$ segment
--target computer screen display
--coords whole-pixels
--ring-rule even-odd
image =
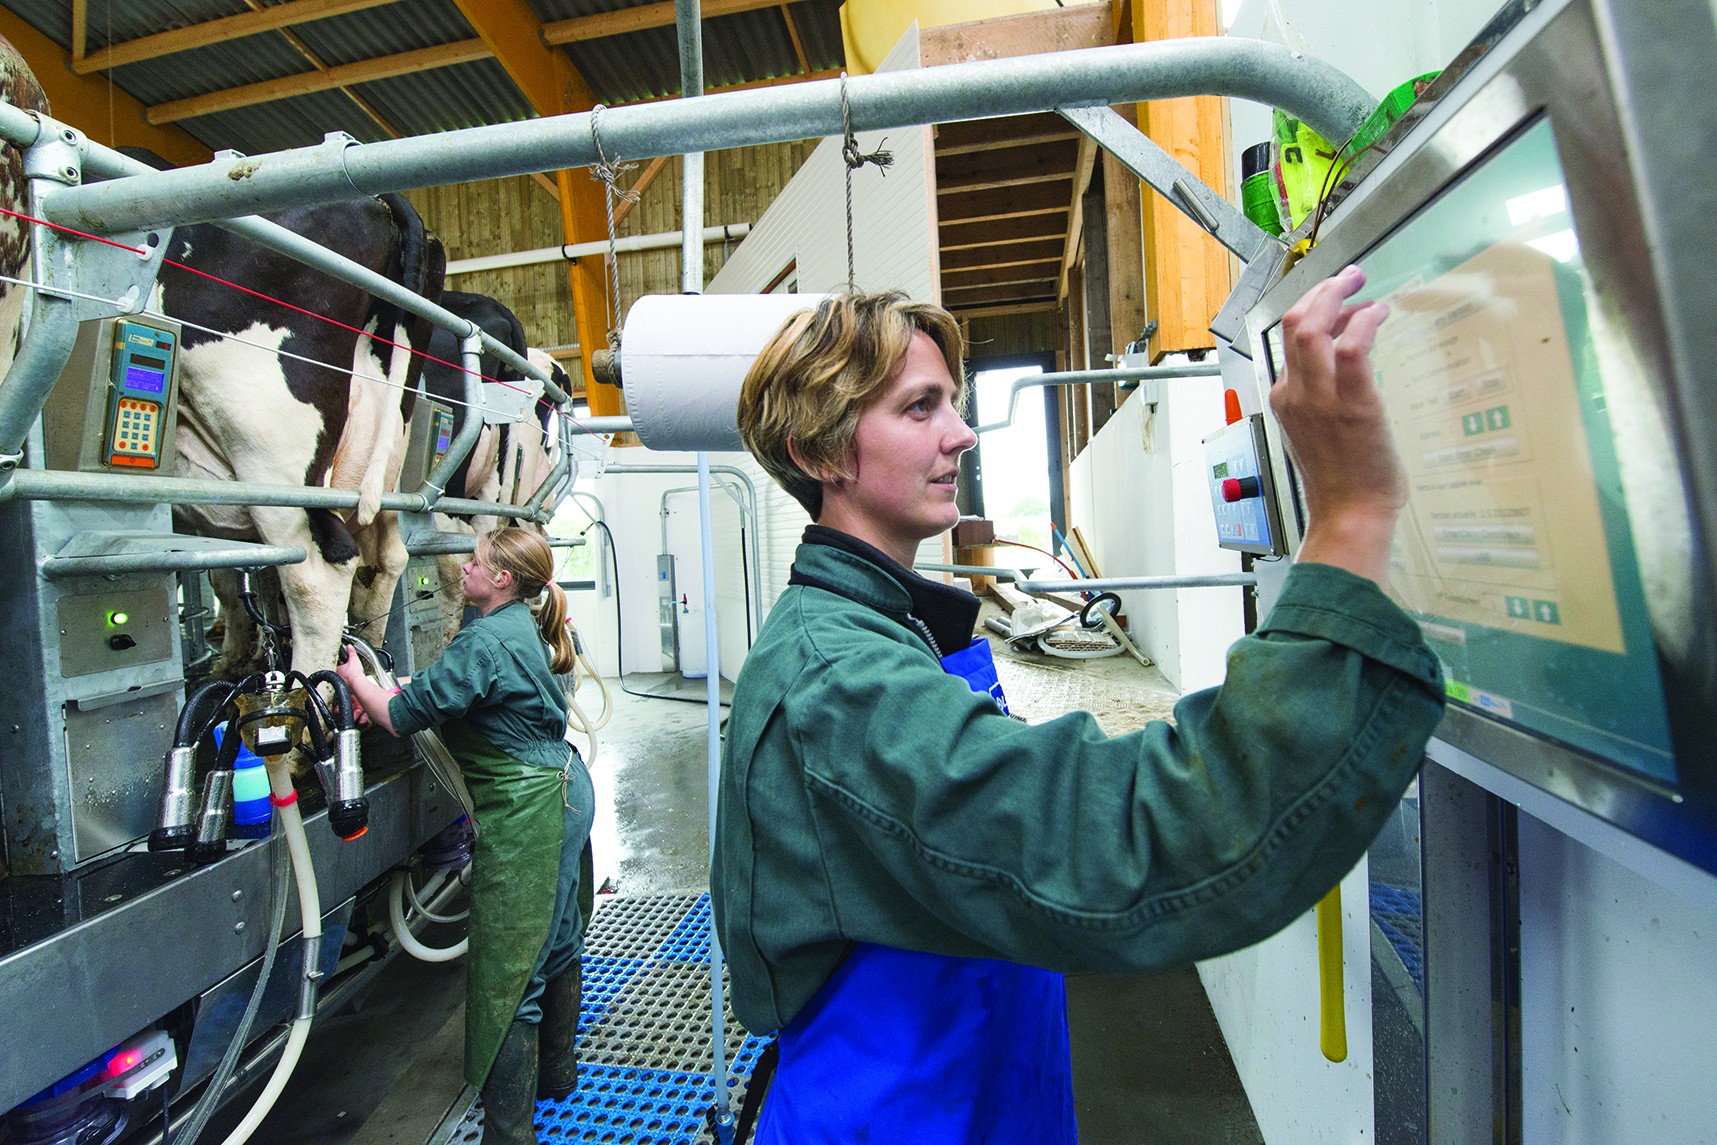
[[[1654,527],[1631,495],[1616,436],[1629,411],[1611,405],[1605,377],[1619,357],[1593,299],[1550,122],[1542,117],[1504,142],[1357,260],[1369,278],[1362,298],[1382,299],[1392,312],[1378,333],[1372,360],[1411,490],[1393,545],[1389,591],[1416,620],[1444,666],[1451,701],[1672,788],[1678,778],[1635,531]],[[1273,372],[1280,361],[1279,327],[1265,341]]]

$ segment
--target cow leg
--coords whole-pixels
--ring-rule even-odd
[[[390,510],[379,513],[369,527],[355,534],[359,552],[356,572],[353,579],[350,612],[358,635],[374,646],[379,646],[385,639],[389,616],[395,604],[396,589],[407,565],[408,555],[400,533],[397,514]]]

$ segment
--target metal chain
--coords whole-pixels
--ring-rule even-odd
[[[621,162],[619,157],[609,161],[602,144],[599,127],[599,116],[607,108],[599,103],[593,107],[590,116],[590,127],[599,162],[592,165],[590,177],[604,183],[609,246],[608,263],[610,273],[605,284],[605,300],[608,329],[607,340],[610,349],[618,351],[620,344],[620,333],[616,320],[616,313],[620,304],[615,213],[614,205],[617,198],[630,202],[639,201],[640,191],[619,189],[615,182],[622,172],[635,169],[638,164]]]
[[[846,228],[848,263],[848,286],[855,286],[853,202],[853,171],[867,163],[875,164],[885,177],[886,170],[893,162],[892,153],[881,148],[880,144],[886,142],[886,136],[879,143],[878,150],[867,154],[860,151],[851,124],[851,113],[847,93],[847,73],[843,70],[840,74],[840,91],[843,127],[843,139],[842,154],[846,169]]]

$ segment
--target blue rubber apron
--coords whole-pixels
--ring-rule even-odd
[[[858,943],[816,997],[778,1034],[780,1060],[756,1129],[757,1145],[857,1145],[868,1142],[910,1142],[914,1145],[1072,1145],[1076,1140],[1063,975],[1003,961],[952,957]],[[943,658],[944,668],[1007,709],[986,639],[978,638],[971,647]]]

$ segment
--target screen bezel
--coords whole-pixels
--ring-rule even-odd
[[[1627,111],[1685,81],[1685,64],[1665,65],[1661,11],[1648,28],[1623,0],[1577,0],[1535,11],[1456,84],[1323,230],[1322,240],[1248,311],[1247,334],[1262,390],[1271,385],[1269,333],[1304,290],[1375,248],[1460,178],[1539,121],[1549,119],[1560,156],[1584,260],[1599,294],[1616,306],[1613,317],[1634,334],[1633,349],[1642,365],[1638,400],[1649,402],[1664,430],[1660,455],[1631,452],[1631,475],[1651,468],[1658,487],[1683,491],[1687,542],[1679,547],[1634,523],[1642,565],[1688,578],[1685,600],[1649,600],[1678,776],[1672,786],[1452,703],[1437,737],[1707,870],[1717,872],[1717,755],[1704,726],[1717,708],[1717,618],[1712,611],[1712,479],[1717,450],[1689,448],[1714,441],[1713,417],[1694,391],[1693,361],[1717,362],[1717,335],[1704,315],[1714,282],[1712,244],[1664,242],[1675,226],[1693,226],[1684,213],[1698,183],[1674,187],[1652,149],[1642,147],[1642,130]],[[1285,449],[1274,451],[1284,522],[1296,549],[1303,519]],[[1717,116],[1702,107],[1677,124],[1700,138],[1717,140]],[[1710,7],[1672,2],[1688,16],[1689,35],[1713,37]],[[1601,18],[1611,35],[1606,43],[1594,29]],[[1683,134],[1675,148],[1698,153]]]

